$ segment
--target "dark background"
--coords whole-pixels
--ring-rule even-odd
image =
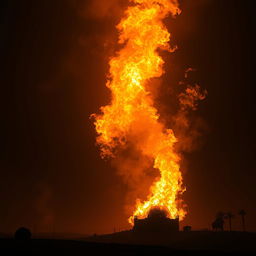
[[[109,162],[100,159],[98,150],[95,146],[95,133],[90,114],[99,112],[99,107],[108,103],[109,93],[105,86],[108,58],[113,55],[116,38],[115,26],[120,18],[127,1],[113,1],[51,0],[34,1],[30,0],[1,0],[1,74],[0,78],[1,92],[1,118],[0,135],[1,143],[0,166],[0,232],[12,232],[19,226],[28,226],[35,232],[100,233],[127,228],[127,216],[124,210],[126,187]],[[202,87],[208,90],[208,97],[200,106],[196,116],[202,119],[207,127],[199,138],[200,144],[196,151],[185,154],[186,163],[185,182],[187,189],[184,198],[189,207],[189,213],[182,225],[189,224],[196,229],[208,228],[218,210],[236,212],[243,207],[247,212],[247,229],[256,231],[255,148],[255,105],[254,101],[255,53],[253,0],[183,0],[181,6],[183,13],[175,20],[168,20],[167,24],[179,49],[174,54],[166,57],[167,81],[175,86],[174,80],[182,79],[181,75],[187,67],[197,68],[196,78]],[[233,221],[235,229],[240,229],[240,219],[237,215]]]

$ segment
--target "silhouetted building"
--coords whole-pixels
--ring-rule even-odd
[[[143,219],[134,218],[134,225],[133,230],[137,232],[178,232],[179,230],[179,219],[171,219],[167,217],[165,212],[161,210],[157,209],[152,209],[149,213],[147,218]]]

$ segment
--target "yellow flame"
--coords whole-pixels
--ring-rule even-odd
[[[185,210],[180,205],[178,197],[184,192],[182,185],[182,177],[179,163],[180,159],[173,147],[177,141],[176,137],[171,129],[166,129],[163,124],[159,121],[159,115],[157,110],[154,106],[154,102],[146,86],[151,86],[150,79],[162,76],[164,72],[163,67],[164,61],[157,51],[159,49],[163,49],[172,51],[169,44],[170,38],[170,34],[162,21],[170,14],[174,16],[180,13],[177,0],[129,0],[133,4],[127,8],[125,16],[118,25],[119,35],[119,43],[124,46],[110,61],[110,78],[106,86],[111,90],[112,95],[111,104],[101,108],[102,115],[94,115],[96,120],[95,122],[96,130],[98,134],[97,141],[101,148],[102,156],[114,156],[113,150],[125,144],[131,135],[136,137],[136,147],[144,155],[154,160],[154,168],[159,170],[160,176],[151,187],[150,192],[146,201],[142,202],[138,199],[133,214],[128,220],[132,224],[134,216],[141,218],[145,218],[152,207],[157,207],[166,209],[170,218],[178,218],[183,219],[186,214]]]

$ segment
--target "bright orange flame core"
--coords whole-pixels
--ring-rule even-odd
[[[147,200],[143,202],[138,199],[133,214],[129,219],[130,224],[133,222],[133,217],[144,218],[152,207],[157,207],[167,209],[170,218],[176,218],[183,219],[186,213],[180,204],[178,197],[184,192],[182,185],[182,177],[179,163],[180,159],[174,149],[174,146],[177,140],[172,130],[164,128],[164,124],[159,121],[159,116],[150,93],[146,89],[146,84],[150,87],[152,78],[161,77],[164,71],[163,68],[164,61],[157,51],[159,49],[163,49],[171,51],[169,43],[170,39],[170,35],[162,20],[170,14],[174,16],[180,13],[177,0],[130,0],[133,4],[126,10],[126,14],[117,27],[119,31],[119,44],[123,44],[123,48],[110,61],[110,79],[106,86],[111,90],[112,96],[111,104],[101,108],[102,115],[95,115],[95,122],[96,130],[99,135],[97,141],[101,148],[102,156],[114,156],[114,149],[125,145],[130,137],[136,138],[136,148],[144,155],[154,160],[154,168],[159,170],[160,176],[151,187]]]

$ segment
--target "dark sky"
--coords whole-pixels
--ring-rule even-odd
[[[127,227],[124,205],[127,188],[109,162],[100,159],[98,150],[95,146],[95,133],[90,114],[98,112],[99,107],[108,103],[109,93],[105,86],[108,58],[113,55],[116,37],[115,27],[127,1],[99,1],[95,3],[84,0],[43,0],[39,1],[27,0],[1,0],[1,74],[0,78],[1,90],[1,120],[0,132],[1,144],[0,167],[0,232],[13,232],[18,226],[27,226],[36,232],[101,233]],[[189,207],[189,215],[181,225],[190,224],[197,229],[208,228],[216,213],[221,210],[237,212],[241,207],[247,211],[247,228],[256,231],[255,148],[256,137],[255,130],[255,105],[254,72],[255,53],[253,0],[182,0],[183,13],[175,20],[167,21],[168,26],[179,49],[165,60],[167,72],[161,94],[165,95],[169,84],[175,87],[187,67],[197,68],[196,79],[204,89],[208,90],[208,97],[200,106],[194,118],[202,120],[206,127],[198,141],[200,145],[196,151],[185,154],[186,163],[184,180],[187,188],[184,198]],[[240,229],[240,219],[237,215],[234,220],[234,227]],[[168,101],[163,98],[163,102],[168,113]]]

